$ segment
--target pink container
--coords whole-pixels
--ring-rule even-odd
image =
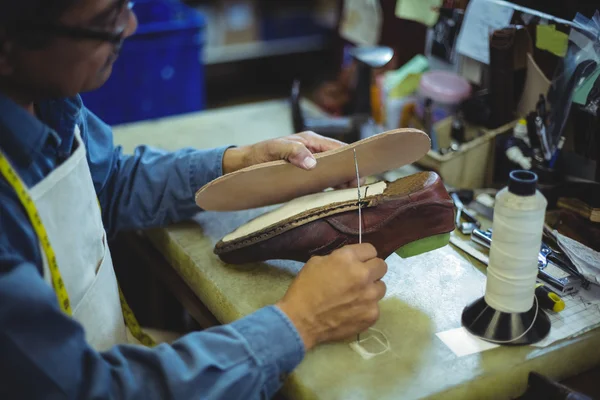
[[[444,71],[432,71],[423,74],[420,83],[419,92],[422,98],[431,98],[434,102],[449,105],[457,105],[462,101],[469,97],[471,93],[471,86],[465,79],[455,73]]]
[[[422,75],[419,87],[419,100],[417,110],[417,114],[423,118],[424,101],[428,98],[432,100],[432,123],[435,123],[448,117],[454,115],[460,103],[471,95],[471,85],[462,77],[454,73],[446,71],[430,71]]]

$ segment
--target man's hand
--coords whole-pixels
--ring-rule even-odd
[[[307,351],[319,343],[339,340],[351,337],[365,330],[376,322],[379,316],[378,302],[383,298],[386,292],[386,284],[380,280],[387,272],[387,265],[384,260],[378,258],[374,247],[369,244],[348,245],[324,257],[313,257],[302,269],[282,300],[276,304],[290,319],[297,329],[304,342]]]
[[[271,161],[285,160],[298,167],[307,170],[313,169],[317,162],[313,154],[323,152],[345,146],[346,144],[335,139],[324,137],[313,132],[308,131],[284,137],[268,140],[249,146],[245,146],[229,149],[225,152],[223,160],[223,173],[225,174],[254,165]],[[339,187],[356,187],[356,180]]]

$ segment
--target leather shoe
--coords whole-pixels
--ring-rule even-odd
[[[322,256],[346,245],[359,243],[358,193],[356,189],[346,189],[319,193],[298,198],[249,222],[223,238],[216,246],[214,251],[222,261],[231,264],[242,264],[277,259],[284,259],[305,262],[314,256]],[[396,251],[401,257],[409,257],[444,246],[448,243],[450,232],[454,230],[454,210],[453,203],[439,176],[432,172],[423,172],[392,182],[381,182],[361,188],[362,242],[370,243],[377,249],[378,257],[384,259]]]

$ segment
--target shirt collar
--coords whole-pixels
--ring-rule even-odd
[[[24,166],[29,166],[33,160],[33,156],[40,153],[45,145],[51,140],[61,153],[69,151],[62,147],[72,146],[72,132],[82,106],[79,96],[69,99],[49,100],[39,103],[37,108],[39,119],[34,116],[5,96],[0,93],[0,147],[11,155],[12,160]],[[64,138],[71,138],[70,143],[64,143]]]

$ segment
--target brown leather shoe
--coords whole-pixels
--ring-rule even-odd
[[[223,238],[216,246],[214,251],[225,263],[240,264],[276,259],[286,259],[304,262],[316,255],[327,255],[341,246],[359,243],[357,189],[348,189],[325,192],[298,198],[271,212],[254,219]],[[448,243],[450,232],[454,230],[454,212],[453,203],[438,175],[432,172],[423,172],[392,182],[381,182],[361,188],[362,241],[375,245],[379,257],[385,259],[395,251],[403,257],[409,257],[444,246]]]

